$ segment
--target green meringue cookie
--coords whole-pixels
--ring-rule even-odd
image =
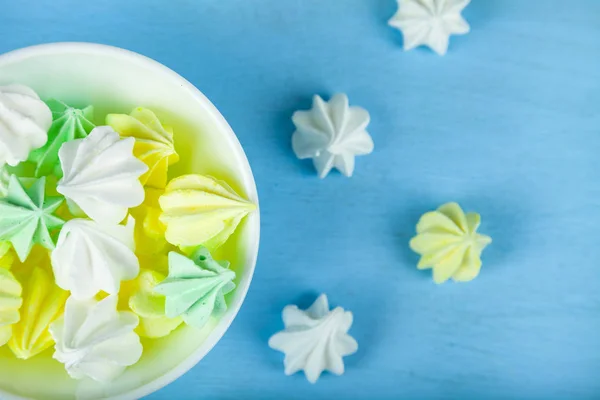
[[[167,278],[155,287],[154,291],[166,297],[165,308],[166,317],[172,318],[182,316],[185,323],[197,328],[202,328],[209,320],[212,315],[218,316],[225,312],[227,308],[224,296],[235,288],[235,272],[229,269],[229,261],[215,261],[206,247],[200,247],[188,258],[176,252],[169,252],[169,273]]]
[[[65,222],[54,214],[64,200],[62,197],[45,197],[45,177],[35,180],[31,187],[25,189],[16,175],[12,175],[9,182],[7,197],[0,199],[0,241],[7,241],[12,244],[21,262],[26,260],[34,244],[39,244],[48,249],[53,249],[55,245],[49,232],[62,226]]]
[[[93,107],[89,106],[83,109],[74,108],[58,100],[53,99],[46,102],[52,112],[53,121],[48,133],[48,141],[44,146],[30,153],[29,160],[37,164],[35,172],[36,177],[46,176],[54,173],[58,178],[62,177],[58,154],[60,147],[66,142],[87,137],[87,136],[95,126],[91,121],[93,120]]]

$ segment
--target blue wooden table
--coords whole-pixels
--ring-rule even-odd
[[[600,1],[474,0],[463,13],[471,25],[471,34],[452,38],[448,55],[442,58],[425,49],[403,53],[401,34],[386,25],[395,10],[394,0],[149,0],[55,1],[0,0],[0,52],[40,43],[59,41],[91,41],[127,48],[157,59],[190,80],[214,102],[235,129],[253,167],[262,201],[263,232],[259,262],[248,298],[234,324],[216,348],[194,369],[150,399],[388,399],[407,398],[532,399],[599,398],[600,387]],[[347,373],[341,378],[325,375],[314,387],[301,375],[283,376],[282,355],[267,348],[268,336],[281,329],[280,309],[291,302],[307,307],[321,291],[328,294],[331,302],[354,312],[355,323],[350,333],[360,342],[359,353],[346,359]],[[309,161],[296,161],[289,142],[294,129],[290,117],[296,109],[309,109],[313,93],[329,96],[337,92],[347,92],[352,103],[370,110],[375,153],[357,159],[355,176],[348,180],[336,172],[320,182]],[[415,270],[418,257],[407,248],[419,215],[449,200],[482,214],[481,232],[492,236],[495,242],[484,252],[482,274],[471,283],[434,286],[429,272]]]

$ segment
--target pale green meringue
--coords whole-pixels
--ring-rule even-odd
[[[25,189],[17,176],[11,175],[9,184],[7,197],[0,199],[0,241],[7,241],[12,244],[21,262],[26,260],[34,244],[39,244],[48,249],[52,249],[56,246],[50,232],[63,225],[64,221],[54,214],[63,201],[63,197],[45,198],[45,177],[35,180],[31,187]]]
[[[209,320],[212,315],[218,316],[225,312],[227,308],[224,295],[232,291],[235,287],[234,281],[235,273],[229,269],[229,261],[215,261],[206,247],[200,247],[188,258],[176,252],[169,252],[169,273],[167,278],[153,289],[157,293],[162,294],[166,297],[165,308],[166,316],[170,318],[181,316],[187,324],[201,329]]]

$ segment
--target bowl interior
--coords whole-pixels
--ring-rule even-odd
[[[233,132],[212,104],[189,83],[167,68],[149,59],[127,51],[105,46],[86,44],[54,44],[28,48],[0,56],[0,84],[22,83],[35,89],[42,99],[57,98],[75,106],[95,105],[95,124],[102,125],[107,113],[129,113],[134,107],[141,106],[152,109],[165,125],[174,127],[176,148],[182,160],[171,168],[170,175],[175,176],[192,172],[206,174],[225,180],[240,193],[257,203],[256,187],[246,157]],[[144,354],[139,363],[127,369],[123,375],[109,385],[102,385],[89,380],[77,381],[70,379],[61,364],[52,359],[53,348],[27,361],[17,360],[6,347],[0,348],[0,398],[22,397],[29,398],[58,399],[110,397],[119,398],[137,398],[156,390],[174,380],[198,362],[214,345],[226,331],[242,303],[250,283],[257,255],[259,227],[259,217],[256,213],[248,217],[224,247],[217,252],[215,259],[228,259],[237,274],[237,288],[228,299],[228,311],[221,319],[212,321],[202,330],[182,326],[168,337],[156,340],[143,340]]]

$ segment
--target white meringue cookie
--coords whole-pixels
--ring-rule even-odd
[[[461,15],[462,10],[469,4],[470,0],[398,0],[398,11],[389,21],[390,25],[402,31],[405,52],[421,45],[428,46],[438,54],[442,56],[446,54],[449,43],[449,37],[453,34],[459,35],[468,33],[470,29],[469,25]]]
[[[353,314],[338,306],[330,312],[327,296],[323,293],[308,310],[303,311],[294,305],[287,306],[283,311],[283,321],[286,329],[270,337],[269,346],[274,349],[285,353],[284,367],[286,375],[291,375],[303,369],[309,382],[316,383],[322,372],[326,370],[336,375],[342,375],[344,371],[343,357],[355,353],[358,349],[358,343],[347,333],[353,322]]]
[[[110,294],[118,293],[121,281],[133,279],[139,274],[139,261],[134,252],[134,219],[130,216],[126,225],[107,225],[84,219],[73,219],[67,222],[61,230],[56,247],[53,251],[51,257],[53,269],[57,285],[65,290],[70,290],[73,297],[77,299],[87,299],[93,297],[101,290]]]
[[[365,109],[358,107],[349,107],[348,99],[345,94],[337,94],[327,103],[318,95],[314,96],[312,109],[308,111],[296,111],[291,119],[297,128],[292,138],[292,146],[296,156],[300,159],[312,158],[320,178],[326,177],[330,171],[334,167],[347,177],[351,177],[354,169],[356,155],[366,155],[373,151],[374,145],[371,137],[366,129],[370,121],[369,113]]]
[[[58,182],[57,191],[62,194],[91,218],[99,222],[110,224],[117,224],[125,218],[129,209],[140,205],[144,199],[144,189],[138,178],[148,170],[147,166],[133,155],[134,138],[128,138],[121,140],[119,134],[115,132],[108,125],[94,128],[87,138],[70,141],[63,144],[59,152],[59,156],[64,177]]]
[[[143,350],[139,337],[134,331],[139,322],[138,317],[130,312],[120,312],[116,310],[118,299],[117,295],[112,295],[98,302],[91,300],[80,301],[72,297],[67,300],[63,317],[51,324],[49,331],[56,343],[55,348],[54,358],[65,365],[66,370],[72,378],[77,379],[88,377],[100,382],[109,382],[123,372],[126,367],[134,364],[140,359]]]
[[[14,84],[6,86],[0,86],[0,167],[6,164],[14,166],[27,159],[32,150],[42,147],[47,141],[48,137],[47,133],[52,123],[52,114],[49,108],[30,87]]]

